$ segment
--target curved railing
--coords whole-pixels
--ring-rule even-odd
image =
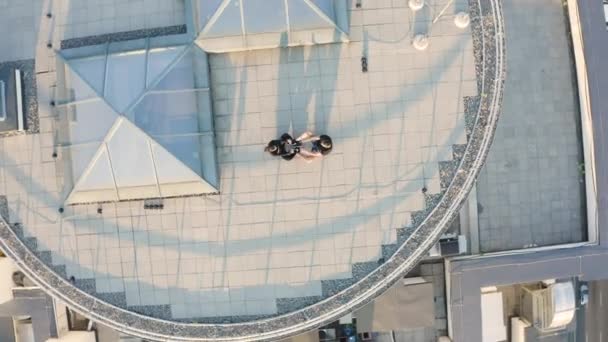
[[[12,258],[28,277],[53,296],[73,309],[94,320],[119,331],[149,340],[164,341],[216,341],[275,340],[291,336],[328,323],[364,305],[382,293],[415,266],[448,227],[465,201],[486,158],[492,141],[501,107],[505,68],[504,59],[504,35],[501,3],[497,0],[471,0],[471,15],[474,38],[482,49],[475,49],[477,60],[482,62],[478,75],[481,86],[481,95],[476,120],[472,129],[467,147],[458,169],[445,193],[437,205],[392,256],[375,270],[348,288],[324,300],[303,309],[272,318],[248,322],[227,324],[205,324],[172,322],[141,315],[109,304],[77,288],[54,272],[35,255],[19,238],[5,220],[0,221],[0,247]]]

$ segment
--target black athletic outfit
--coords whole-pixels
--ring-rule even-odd
[[[284,133],[279,140],[273,140],[269,142],[268,146],[277,146],[277,150],[273,152],[270,152],[272,155],[279,156],[285,160],[290,160],[294,158],[297,153],[297,148],[293,148],[287,151],[286,145],[296,145],[294,139],[288,133]]]

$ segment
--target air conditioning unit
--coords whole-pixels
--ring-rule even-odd
[[[336,339],[336,329],[319,329],[318,332],[319,340],[320,342],[325,341],[335,341]]]
[[[361,341],[369,341],[373,340],[373,337],[371,333],[369,332],[363,332],[358,334]]]
[[[467,241],[465,235],[460,235],[456,236],[455,234],[449,234],[451,235],[446,234],[440,239],[438,244],[439,248],[439,254],[442,256],[447,256],[458,255],[463,254],[467,252]]]

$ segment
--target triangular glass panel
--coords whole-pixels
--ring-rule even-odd
[[[109,130],[119,116],[101,99],[95,99],[95,100],[80,102],[68,105],[66,108],[66,112],[69,117],[64,119],[68,121],[64,139],[70,151],[70,159],[72,166],[72,173],[73,181],[79,179],[97,150]]]
[[[254,34],[280,32],[287,32],[287,19],[284,0],[243,0],[243,8],[245,28],[245,34]]]
[[[198,133],[212,131],[211,101],[208,86],[209,78],[206,65],[206,54],[199,48],[193,45],[189,49],[165,76],[145,95],[134,109],[126,115],[131,121],[195,172],[200,174],[200,166]],[[193,155],[198,159],[193,161]]]
[[[153,162],[149,144],[149,137],[137,127],[124,118],[120,118],[118,123],[114,126],[106,139],[106,142],[116,183],[119,189],[121,188],[156,187],[155,167]],[[142,195],[137,198],[144,198],[147,196]]]
[[[132,103],[142,94],[145,89],[146,65],[146,50],[136,50],[134,51],[113,53],[108,55],[107,72],[107,77],[105,87],[104,96],[108,101],[118,112],[123,113],[128,107]]]
[[[167,47],[163,47],[151,48],[148,52],[148,60],[146,82],[146,86],[149,87],[158,82],[158,78],[163,74],[180,55],[184,50],[186,46],[171,46]]]
[[[112,173],[112,168],[105,144],[101,144],[96,155],[91,162],[90,168],[81,177],[75,187],[75,191],[113,190],[115,191],[115,185]]]
[[[130,120],[147,133],[151,135],[195,133],[200,131],[197,123],[198,113],[204,110],[211,110],[205,106],[202,110],[200,107],[209,103],[209,77],[207,65],[207,56],[198,46],[192,45],[171,68],[142,98],[132,111],[125,114]]]
[[[193,172],[191,168],[183,164],[183,163],[157,143],[152,143],[152,149],[155,162],[157,168],[157,172],[159,183],[161,186],[174,183],[196,183],[201,185],[205,188],[203,192],[214,192],[217,190],[201,178],[199,174]]]
[[[63,77],[57,77],[57,86],[54,98],[56,104],[61,105],[73,102],[91,99],[100,97],[99,93],[93,88],[89,84],[77,70],[78,69],[71,66],[71,61],[58,58],[60,62],[58,64],[63,66],[63,68],[58,68],[58,72],[63,69]],[[76,67],[78,67],[78,62],[75,62]]]
[[[111,107],[100,98],[73,103],[66,106],[66,113],[68,122],[69,134],[69,143],[74,144],[80,144],[92,142],[100,142],[106,135],[108,131],[112,126],[119,115],[115,113]]]
[[[69,145],[64,148],[64,155],[68,156],[71,164],[71,184],[73,185],[77,182],[88,167],[95,155],[99,149],[99,146],[103,143],[99,142],[91,143],[73,145]]]
[[[82,170],[73,175],[76,181],[74,187],[66,200],[67,204],[86,203],[105,201],[117,201],[116,188],[112,171],[112,166],[109,159],[105,143],[97,144],[96,151],[92,144],[72,146],[70,156],[72,159],[72,168],[79,166]],[[89,159],[85,159],[86,155],[89,155]]]
[[[190,135],[174,136],[153,136],[152,138],[160,145],[182,163],[190,168],[195,174],[202,175],[201,163],[202,164],[200,151],[201,147],[200,134],[188,134]]]
[[[322,16],[305,1],[303,0],[288,0],[288,4],[290,27],[292,31],[310,30],[324,28],[335,28],[335,24]]]
[[[79,180],[91,162],[108,131],[119,116],[102,98],[98,96],[97,91],[91,88],[90,83],[100,87],[100,76],[104,67],[101,62],[104,58],[98,57],[80,57],[67,60],[63,59],[65,67],[65,84],[58,83],[57,95],[60,95],[56,99],[59,119],[61,129],[57,137],[59,142],[65,145],[66,155],[71,164],[70,173],[73,184]]]
[[[140,98],[147,87],[155,84],[158,80],[183,52],[184,46],[155,48],[149,50],[147,58],[146,56],[146,50],[139,50],[109,54],[108,61],[107,77],[105,89],[105,98],[121,113],[123,113]]]
[[[201,38],[208,38],[232,36],[239,36],[243,34],[242,24],[242,20],[240,4],[240,0],[231,0],[222,8],[223,4],[218,11],[209,21],[201,33]]]
[[[70,204],[81,203],[87,203],[101,201],[114,201],[118,200],[117,193],[113,177],[111,163],[110,163],[106,147],[103,142],[97,149],[93,158],[89,159],[87,167],[79,178],[67,199],[66,202]]]
[[[329,18],[333,20],[335,20],[336,15],[335,10],[334,4],[334,0],[308,0],[311,2],[315,5]]]
[[[221,4],[226,1],[231,1],[229,0],[198,0],[198,11],[199,21],[202,28],[208,23],[211,18],[218,10]]]
[[[199,136],[201,132],[212,132],[212,118],[210,94],[208,89],[188,89],[186,90],[152,90],[146,95],[132,112],[128,114],[129,119],[167,150],[196,173],[200,175],[201,171],[200,145]]]
[[[135,124],[147,133],[151,135],[178,135],[195,133],[199,133],[198,117],[199,110],[197,100],[198,92],[193,90],[182,91],[150,93],[145,96],[129,117]],[[209,93],[205,92],[202,96]]]
[[[205,88],[209,88],[209,77],[207,59],[207,54],[194,44],[179,56],[179,60],[174,63],[167,72],[163,74],[161,78],[156,80],[151,86],[151,91],[173,90],[196,89]]]
[[[99,56],[82,57],[68,60],[67,62],[69,66],[65,71],[69,72],[72,79],[72,85],[74,100],[79,100],[92,97],[101,96],[103,92],[105,73],[105,68],[106,60],[105,55],[97,55]],[[78,75],[78,80],[75,79],[74,75]],[[87,86],[83,85],[82,81],[86,82]]]

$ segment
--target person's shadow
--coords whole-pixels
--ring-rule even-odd
[[[280,137],[284,133],[289,133],[295,138],[303,132],[310,130],[316,133],[327,133],[331,136],[331,132],[326,132],[336,89],[337,73],[341,52],[340,44],[324,44],[310,47],[284,47],[280,49],[280,53],[278,69],[276,119],[277,126],[276,137]],[[285,34],[282,38],[281,46],[287,46],[287,39]],[[289,98],[289,108],[285,109],[284,101]]]

